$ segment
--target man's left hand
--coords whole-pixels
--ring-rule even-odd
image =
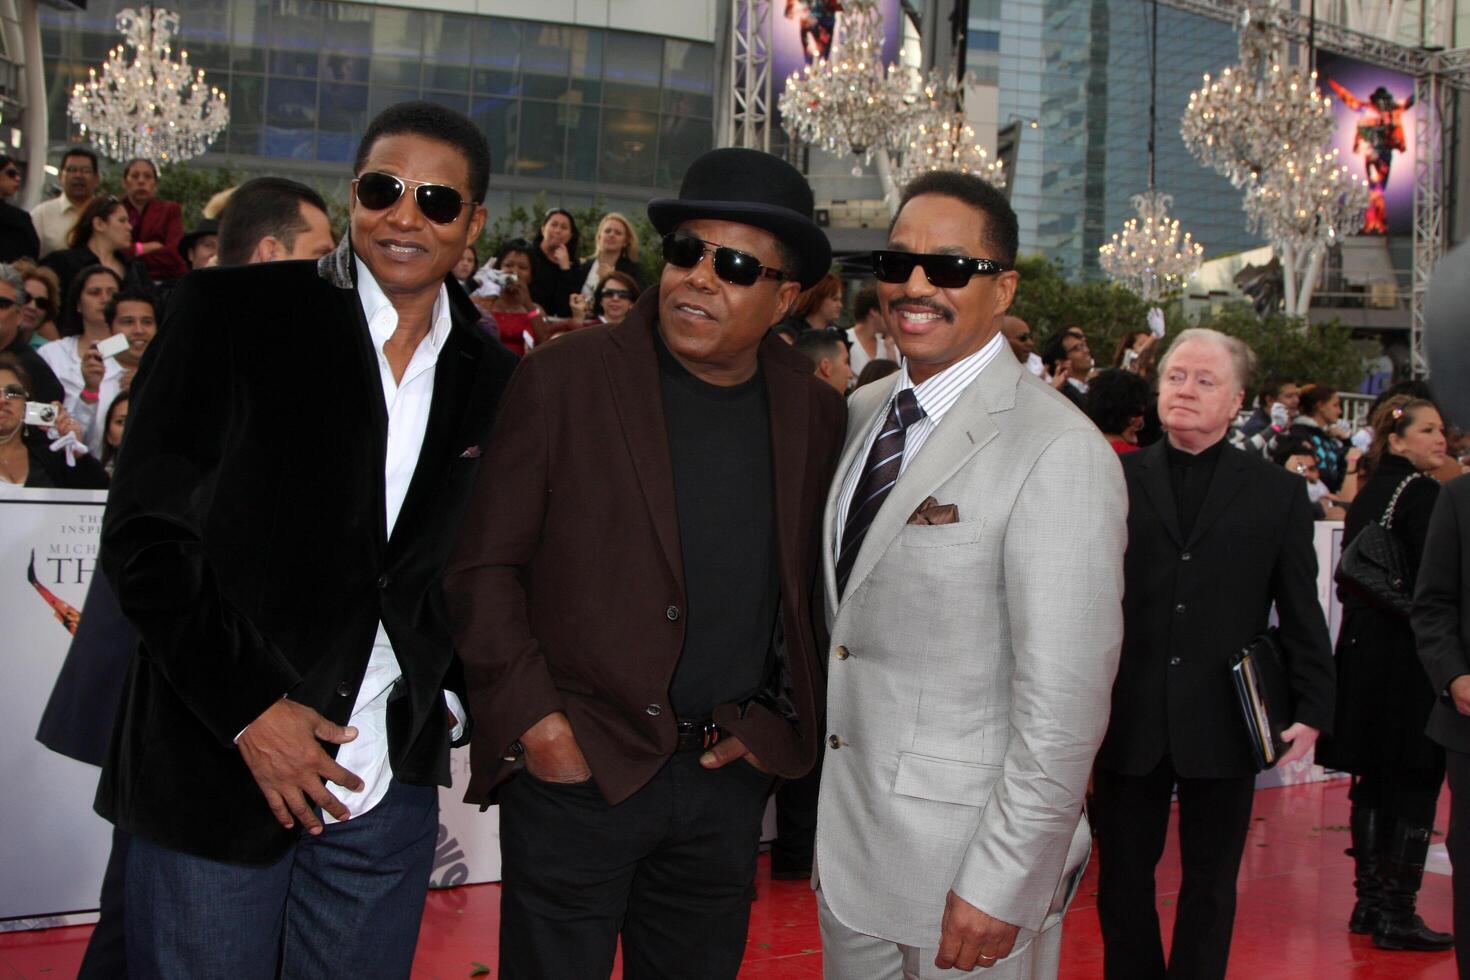
[[[768,772],[755,756],[738,737],[731,736],[722,739],[702,754],[699,761],[704,768],[717,769],[742,758],[759,771]]]
[[[1319,730],[1303,723],[1297,722],[1282,732],[1282,739],[1291,745],[1291,749],[1280,759],[1277,765],[1284,765],[1297,761],[1306,755],[1313,747],[1319,735]]]
[[[935,966],[940,969],[956,969],[968,972],[976,967],[989,968],[1012,951],[1020,928],[992,917],[964,900],[951,890],[948,894],[942,921],[940,945],[935,960]]]

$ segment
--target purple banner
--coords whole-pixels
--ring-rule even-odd
[[[1413,105],[1414,82],[1411,76],[1366,64],[1343,56],[1319,53],[1317,63],[1319,85],[1323,94],[1332,98],[1335,130],[1331,146],[1338,148],[1342,160],[1369,183],[1370,202],[1362,230],[1363,234],[1412,234],[1415,157],[1414,126],[1421,122],[1422,112]]]

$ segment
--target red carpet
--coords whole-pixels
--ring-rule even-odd
[[[1455,976],[1453,954],[1393,953],[1374,950],[1366,937],[1351,936],[1344,927],[1353,901],[1351,860],[1342,853],[1348,842],[1346,784],[1341,782],[1263,791],[1257,795],[1254,825],[1240,880],[1240,898],[1230,970],[1230,977],[1314,980],[1321,978],[1452,980]],[[772,882],[763,857],[742,978],[769,980],[821,977],[820,944],[811,892],[805,883]],[[495,967],[499,886],[483,885],[430,893],[413,977],[458,980],[470,977],[480,963]],[[90,926],[29,933],[0,934],[0,979],[58,980],[75,975]],[[1102,952],[1095,909],[1095,871],[1090,871],[1066,923],[1062,977],[1068,980],[1091,980],[1101,975]],[[1433,928],[1450,929],[1451,898],[1449,877],[1429,873],[1421,895],[1420,911]],[[1177,848],[1172,838],[1159,873],[1160,914],[1167,934],[1173,920],[1173,899],[1179,884]],[[1446,828],[1448,797],[1442,798],[1438,828]]]

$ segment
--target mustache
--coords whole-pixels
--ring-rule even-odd
[[[892,315],[893,308],[899,305],[911,307],[919,307],[939,315],[947,322],[952,323],[955,318],[955,312],[926,297],[901,297],[889,303],[888,312]]]

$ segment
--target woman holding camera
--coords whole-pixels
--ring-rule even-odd
[[[1415,910],[1445,765],[1444,750],[1423,734],[1436,696],[1418,655],[1409,618],[1361,593],[1340,588],[1344,614],[1336,649],[1338,687],[1333,733],[1319,740],[1316,759],[1323,766],[1353,773],[1351,827],[1357,901],[1348,924],[1351,932],[1372,935],[1374,946],[1387,949],[1429,951],[1450,949],[1454,937],[1428,928]],[[1369,477],[1348,507],[1343,542],[1348,546],[1370,522],[1383,522],[1392,503],[1390,533],[1403,548],[1410,571],[1418,569],[1439,484],[1426,474],[1444,462],[1446,445],[1443,421],[1433,402],[1398,395],[1386,401],[1374,415],[1372,444],[1363,462]]]
[[[0,352],[0,496],[8,495],[18,488],[102,489],[108,482],[100,464],[88,455],[74,456],[70,464],[65,450],[51,451],[52,430],[61,438],[69,434],[82,439],[81,427],[59,403],[50,403],[56,414],[49,426],[26,425],[26,407],[30,400],[31,378],[12,353]]]

